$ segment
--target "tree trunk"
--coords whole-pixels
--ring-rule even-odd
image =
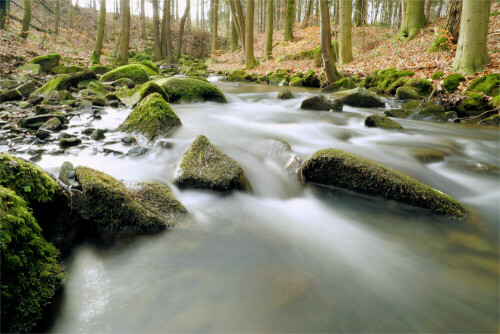
[[[56,39],[59,34],[60,16],[60,0],[56,0],[56,14],[54,32],[54,38]],[[100,0],[102,1],[104,0]]]
[[[230,40],[231,52],[235,52],[237,50],[238,46],[239,35],[238,34],[236,24],[234,20],[234,17],[231,13],[231,23],[230,21],[231,29],[231,38]]]
[[[246,26],[245,49],[245,69],[252,69],[255,65],[254,51],[253,40],[254,16],[254,1],[251,0],[247,2],[247,12],[245,26]]]
[[[130,4],[129,0],[121,0],[121,35],[122,33],[121,50],[119,60],[120,63],[124,65],[128,64],[129,49],[130,39]]]
[[[245,31],[243,30],[244,31],[241,30],[240,17],[238,17],[235,1],[233,0],[229,0],[229,5],[231,13],[235,27],[237,33],[243,49],[244,49],[244,37]]]
[[[106,12],[106,1],[104,0],[100,0],[100,8],[98,24],[98,28],[96,40],[94,48],[91,59],[91,63],[94,64],[100,64],[100,58],[101,54],[105,28]]]
[[[170,7],[169,0],[164,0],[163,3],[162,15],[161,30],[160,42],[161,48],[160,47],[161,53],[161,57],[166,57],[167,53],[167,14],[168,10]]]
[[[366,1],[362,0],[355,0],[354,13],[353,23],[354,27],[359,27],[363,25],[364,24],[363,19],[364,17],[363,12],[365,6],[366,8],[366,4],[363,3]]]
[[[431,9],[432,5],[431,0],[426,0],[425,11],[425,16],[428,22],[429,20],[430,22],[430,17]]]
[[[424,10],[425,4],[425,0],[407,0],[407,3],[405,19],[401,30],[399,35],[400,39],[408,41],[415,37],[426,23],[426,20]]]
[[[266,45],[264,57],[264,60],[267,61],[272,57],[273,35],[274,15],[273,17],[274,9],[274,0],[267,0],[267,6],[266,10],[267,14],[266,19]]]
[[[462,17],[460,27],[460,34],[457,46],[456,54],[452,65],[452,69],[457,72],[467,75],[471,75],[475,73],[484,71],[483,65],[490,63],[487,51],[487,36],[489,19],[490,5],[490,1],[463,0]]]
[[[401,0],[401,24],[404,23],[406,14],[406,0]],[[399,26],[402,27],[402,25]]]
[[[439,5],[437,10],[436,21],[441,18],[441,14],[443,5],[443,0],[439,0]]]
[[[295,12],[295,0],[287,0],[286,13],[285,25],[284,40],[287,41],[293,41],[293,27]]]
[[[341,0],[333,0],[334,2],[334,13],[335,11],[334,20],[334,24],[337,25],[339,24],[339,1]]]
[[[319,6],[320,4],[321,30],[321,45],[324,68],[327,78],[327,80],[331,83],[335,82],[341,78],[337,71],[334,60],[334,56],[332,50],[329,13],[328,4],[328,0],[320,0]]]
[[[165,27],[166,31],[165,44],[166,53],[165,54],[168,61],[169,62],[173,62],[173,50],[171,32],[171,2],[173,2],[173,0],[165,0],[165,5],[167,10],[166,15],[166,22]]]
[[[352,52],[351,29],[352,25],[351,24],[352,4],[351,0],[339,0],[339,11],[340,15],[339,19],[339,51],[340,55],[339,62],[340,65],[344,65],[352,60]]]
[[[6,23],[7,25],[9,15],[8,10],[8,2],[10,2],[10,0],[0,0],[0,29],[5,29]]]
[[[145,0],[140,0],[141,12],[141,38],[145,40],[146,39],[147,39],[146,27],[146,23],[145,4]]]
[[[212,44],[211,42],[212,47],[211,49],[212,59],[215,59],[215,55],[217,50],[218,26],[218,0],[213,0],[212,17]]]
[[[301,22],[301,14],[302,4],[301,0],[297,0],[297,11],[296,22]]]
[[[160,60],[162,57],[162,45],[160,41],[160,25],[158,4],[158,0],[152,0],[153,14],[153,60],[156,61]]]
[[[245,43],[246,37],[246,28],[245,17],[243,13],[243,8],[241,4],[240,0],[234,0],[234,2],[236,10],[236,15],[238,19],[240,25],[240,29],[242,33],[243,38],[242,40],[242,44],[246,49],[246,41]]]
[[[459,37],[461,17],[462,13],[463,0],[450,0],[447,11],[446,18],[446,22],[444,28],[449,31],[452,37],[453,42],[457,44]]]
[[[177,47],[178,51],[176,60],[178,61],[181,56],[182,45],[182,41],[184,30],[184,26],[187,18],[190,13],[190,0],[186,0],[186,4],[185,11],[180,21],[180,23],[178,41]]]
[[[31,17],[31,1],[29,0],[24,0],[24,16],[22,22],[22,30],[20,36],[21,38],[26,39],[28,36],[30,23]]]
[[[201,15],[200,13],[201,19],[201,27],[203,31],[206,31],[205,17],[204,6],[205,8],[204,1],[205,0],[200,0],[201,2]]]

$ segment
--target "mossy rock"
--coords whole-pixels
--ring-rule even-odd
[[[439,105],[431,105],[424,108],[416,113],[412,115],[412,119],[423,120],[427,120],[439,122],[445,122],[449,119],[451,115],[445,112],[445,110],[443,106]],[[456,118],[456,113],[455,116]]]
[[[429,209],[439,214],[460,218],[466,216],[466,210],[463,205],[449,196],[417,181],[401,172],[394,170],[382,164],[366,158],[347,152],[331,148],[318,151],[306,159],[303,164],[302,173],[305,182],[338,187],[347,189],[370,195],[382,196],[388,199],[394,200],[414,206]]]
[[[55,90],[47,96],[44,98],[49,101],[60,102],[70,100],[75,100],[75,98],[72,94],[65,90],[63,90],[59,91]]]
[[[245,70],[234,70],[228,75],[227,80],[230,81],[244,81]]]
[[[92,79],[88,80],[84,80],[77,83],[77,88],[80,89],[86,89],[91,82],[97,82],[99,81],[95,79]]]
[[[444,75],[445,74],[441,71],[436,71],[438,72],[433,73],[430,78],[433,80],[437,80],[441,79]]]
[[[391,83],[389,87],[384,90],[382,90],[383,93],[392,95],[396,94],[397,89],[406,85],[406,83],[411,79],[407,77],[401,77],[397,79],[392,83]]]
[[[119,91],[116,95],[120,101],[124,104],[129,107],[134,106],[145,98],[149,95],[153,93],[157,93],[161,95],[165,101],[170,100],[164,89],[157,84],[153,82],[148,82],[142,85],[141,85],[129,90]]]
[[[343,104],[341,100],[328,97],[324,95],[317,95],[307,98],[302,101],[300,108],[308,110],[327,111],[333,110],[334,111],[342,111],[343,107]]]
[[[115,87],[121,87],[119,88],[125,87],[131,89],[135,87],[135,83],[131,80],[127,78],[122,78],[115,81],[114,81],[112,85]]]
[[[421,78],[415,79],[417,78],[412,78],[414,79],[408,79],[405,84],[404,87],[412,87],[416,90],[419,95],[424,96],[429,96],[433,90],[433,88],[434,88],[432,84],[429,80]]]
[[[223,103],[228,103],[224,95],[217,86],[207,82],[191,78],[178,78],[174,77],[172,78],[155,79],[154,82],[163,88],[168,95],[170,103],[188,103],[208,101]]]
[[[475,116],[482,113],[484,111],[489,109],[488,100],[481,94],[471,91],[464,94],[467,97],[460,103],[459,110],[464,113],[468,116]]]
[[[19,124],[22,127],[32,129],[37,129],[41,126],[48,120],[53,117],[57,117],[62,123],[66,123],[68,122],[66,116],[65,116],[58,114],[43,114],[45,115],[41,115],[31,116],[20,119]]]
[[[89,95],[95,95],[99,97],[104,98],[109,92],[109,88],[105,85],[100,82],[96,81],[92,81],[94,82],[90,82],[87,86],[87,88],[91,94]]]
[[[463,75],[459,74],[450,74],[444,79],[444,83],[443,86],[447,91],[451,93],[455,92],[461,82],[466,80],[466,79]]]
[[[368,108],[377,107],[384,107],[385,103],[374,93],[369,91],[364,88],[359,87],[342,93],[347,94],[341,97],[341,100],[344,104],[356,107],[364,107]]]
[[[413,111],[406,109],[392,109],[384,111],[384,114],[389,117],[398,118],[402,118],[402,119],[410,117],[413,113]]]
[[[59,66],[59,62],[61,58],[61,54],[49,54],[47,55],[39,56],[32,59],[29,63],[35,64],[39,64],[44,72],[48,73],[51,69],[57,66]]]
[[[79,166],[75,168],[77,182],[82,185],[83,197],[79,202],[78,208],[83,216],[86,216],[97,225],[97,230],[101,232],[149,232],[161,230],[175,225],[187,212],[180,202],[175,198],[167,187],[157,183],[147,183],[139,184],[138,189],[129,190],[121,182],[110,176],[99,171],[87,167]]]
[[[41,66],[39,64],[35,64],[27,63],[17,68],[17,70],[26,72],[34,74],[42,74],[43,71]]]
[[[0,94],[0,103],[2,102],[18,100],[21,100],[23,97],[22,93],[18,90],[16,89],[12,89]]]
[[[396,91],[396,98],[400,100],[418,100],[422,99],[422,98],[414,87],[398,87]]]
[[[219,191],[228,191],[235,189],[242,188],[245,184],[243,170],[236,161],[225,154],[210,142],[206,136],[199,135],[183,155],[176,172],[176,182],[181,186],[185,187],[204,188]]]
[[[96,74],[102,75],[112,70],[113,69],[111,66],[99,65],[92,65],[94,66],[90,66],[88,69]]]
[[[97,76],[94,72],[89,70],[85,70],[85,71],[77,73],[72,74],[68,77],[70,77],[69,81],[71,86],[77,87],[79,82],[83,81],[92,80],[97,80]]]
[[[140,65],[143,70],[149,75],[147,76],[158,76],[159,74],[158,72],[147,66],[140,64],[142,65]]]
[[[478,124],[482,125],[495,126],[499,126],[500,124],[500,115],[496,114],[496,115],[491,116],[484,119],[479,122]]]
[[[375,70],[371,78],[369,85],[372,86],[376,86],[383,90],[384,92],[388,92],[390,89],[394,90],[399,87],[394,87],[397,80],[401,78],[405,78],[405,80],[401,80],[398,82],[402,83],[406,81],[406,80],[414,75],[414,72],[406,70],[398,70],[394,67],[390,67],[381,71]],[[366,86],[367,82],[365,80],[365,88],[369,88]]]
[[[83,72],[86,68],[82,66],[70,65],[72,66],[57,66],[51,69],[50,72],[57,75],[60,74],[69,74]]]
[[[31,213],[26,201],[12,190],[0,185],[0,243],[2,287],[1,292],[1,332],[31,332],[42,317],[43,308],[50,303],[58,287],[65,276],[62,267],[59,263],[59,251],[50,243],[43,238],[40,227]]]
[[[286,100],[295,98],[295,97],[290,90],[286,89],[283,89],[279,91],[275,98],[277,99]]]
[[[349,78],[343,78],[327,86],[320,91],[324,93],[329,93],[336,92],[340,90],[347,90],[352,89],[356,87],[356,84]]]
[[[176,68],[165,68],[160,71],[161,74],[168,75],[174,75],[179,73],[179,70]]]
[[[109,82],[117,80],[123,78],[127,78],[133,80],[137,84],[141,84],[147,82],[149,78],[148,72],[144,68],[145,66],[137,64],[130,64],[132,65],[127,65],[119,67],[113,70],[102,75],[100,79],[101,82]]]
[[[157,74],[158,74],[158,66],[152,62],[148,60],[144,59],[141,62],[141,64],[147,67],[153,71]]]
[[[61,91],[66,90],[69,88],[70,84],[70,76],[66,74],[62,74],[50,80],[44,85],[32,93],[32,94],[46,97],[50,95],[52,92],[57,91]]]
[[[268,77],[268,81],[269,85],[280,85],[285,78],[287,76],[281,73],[276,73],[274,74],[273,74]]]
[[[424,108],[424,107],[422,102],[418,100],[407,101],[403,106],[403,109],[414,111],[418,111]]]
[[[369,115],[365,120],[364,124],[368,127],[375,127],[384,129],[397,130],[402,130],[403,128],[400,124],[392,120],[386,116],[384,115]]]
[[[447,51],[449,50],[449,42],[447,38],[443,36],[442,37],[438,37],[434,39],[433,45],[427,50],[428,53],[432,53],[436,52]]]
[[[159,93],[152,93],[140,102],[137,105],[129,115],[125,121],[120,125],[119,129],[125,132],[131,133],[138,132],[143,134],[150,141],[156,140],[158,137],[167,135],[172,130],[182,125],[181,121],[169,105]]]
[[[489,96],[494,97],[500,95],[500,73],[492,73],[475,79],[471,82],[466,91],[469,92],[481,92]]]
[[[297,76],[293,77],[291,77],[289,82],[289,86],[296,87],[301,87],[303,84],[303,82],[301,78]]]
[[[303,80],[303,86],[306,87],[312,87],[319,88],[320,86],[320,81],[314,70],[310,70],[304,75]]]

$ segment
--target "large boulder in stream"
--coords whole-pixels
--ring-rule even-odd
[[[369,115],[365,120],[365,126],[370,127],[375,127],[384,129],[397,130],[402,130],[403,128],[400,124],[392,120],[386,116],[384,115]]]
[[[32,93],[33,95],[37,95],[45,97],[49,96],[49,95],[55,91],[63,91],[68,89],[70,85],[70,76],[66,74],[62,74],[50,80],[44,85]]]
[[[39,56],[32,59],[29,63],[34,64],[39,64],[42,70],[43,71],[48,73],[53,67],[59,66],[59,62],[61,58],[61,54],[46,54],[48,55]]]
[[[343,105],[342,101],[338,99],[331,98],[324,95],[317,95],[305,99],[301,104],[300,108],[302,109],[322,111],[331,111],[329,110],[338,111],[342,111]]]
[[[466,216],[466,210],[462,204],[445,194],[419,182],[404,174],[372,160],[341,150],[331,148],[318,151],[305,160],[302,169],[302,175],[305,182],[342,188],[370,195],[380,196],[418,207],[429,209],[439,214],[460,218]]]
[[[367,108],[384,107],[385,103],[378,97],[376,93],[369,91],[364,88],[357,88],[343,92],[341,93],[346,94],[341,97],[341,101],[345,104],[355,107],[363,107]]]
[[[218,191],[228,191],[234,189],[241,188],[245,185],[244,174],[243,170],[236,161],[225,154],[210,142],[206,136],[199,135],[183,155],[176,173],[176,182],[181,186],[199,188],[205,188]]]
[[[149,95],[153,93],[157,93],[161,95],[165,101],[169,101],[169,96],[165,92],[163,88],[157,84],[153,82],[148,82],[144,84],[127,90],[121,90],[116,93],[116,95],[120,101],[124,104],[129,107],[134,106],[145,98]]]
[[[74,191],[76,208],[83,217],[96,223],[98,232],[122,232],[127,231],[144,232],[161,230],[175,225],[187,212],[183,205],[177,200],[167,187],[155,182],[140,183],[133,189],[126,188],[123,183],[108,175],[87,167],[79,166],[75,168],[77,182],[81,184],[82,192]]]
[[[117,80],[122,78],[126,78],[131,79],[134,83],[139,84],[145,83],[149,80],[149,76],[148,72],[143,65],[135,64],[130,64],[132,65],[127,65],[119,67],[102,75],[100,79],[101,82],[109,82]]]
[[[181,78],[173,77],[171,78],[162,78],[153,81],[163,88],[168,95],[170,103],[188,103],[209,101],[221,103],[228,103],[224,95],[218,87],[208,82],[192,78]]]
[[[167,135],[172,130],[182,125],[181,121],[175,112],[174,112],[169,103],[166,102],[161,95],[157,93],[154,93],[149,95],[136,106],[126,119],[120,126],[119,129],[125,132],[132,133],[137,132],[143,134],[147,139],[151,141],[155,140],[159,137]]]

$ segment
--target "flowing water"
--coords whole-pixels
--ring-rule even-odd
[[[377,110],[345,107],[342,113],[299,110],[300,101],[316,91],[296,88],[296,99],[281,101],[273,99],[280,87],[218,83],[230,102],[226,105],[211,103],[172,105],[184,125],[166,140],[169,148],[154,147],[148,155],[132,158],[115,154],[128,150],[122,144],[83,143],[89,147],[68,149],[64,154],[44,154],[38,164],[56,174],[63,161],[96,168],[126,181],[152,180],[167,184],[191,214],[171,231],[110,242],[91,240],[77,246],[63,262],[70,280],[65,281],[61,305],[55,312],[50,332],[445,332],[498,332],[499,292],[498,236],[499,230],[500,178],[498,174],[473,171],[480,163],[500,166],[499,129],[457,124],[444,124],[398,119],[405,131],[390,131],[364,127],[364,118]],[[382,162],[446,193],[466,204],[473,214],[465,221],[455,221],[391,201],[359,195],[341,190],[302,186],[295,175],[286,169],[280,140],[288,142],[296,156],[304,158],[319,149],[331,147],[342,149]],[[190,143],[202,133],[221,149],[241,164],[251,185],[251,191],[237,191],[224,195],[208,191],[178,189],[173,182],[177,162]],[[127,110],[105,109],[101,119],[92,121],[92,127],[114,129],[128,114]],[[428,164],[420,163],[412,154],[422,148],[436,149],[445,155],[445,161]],[[89,114],[71,120],[68,132],[81,130],[92,118]],[[119,139],[123,134],[109,131],[107,140]]]

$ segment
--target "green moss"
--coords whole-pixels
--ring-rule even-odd
[[[413,76],[415,72],[404,70],[400,71],[393,67],[379,71],[375,70],[372,77],[371,85],[379,87],[381,89],[385,92],[389,92],[389,90],[394,90],[399,87],[395,87],[395,82],[399,79],[404,77],[408,78]],[[399,80],[399,85],[406,81],[403,80]]]
[[[484,119],[479,122],[478,124],[483,125],[495,126],[499,126],[500,124],[500,115],[496,114],[496,115],[491,116]]]
[[[44,307],[50,303],[60,282],[65,278],[62,268],[58,263],[59,253],[57,249],[43,238],[40,227],[33,216],[25,201],[13,191],[0,185],[0,229],[1,279],[1,332],[30,332],[41,318]]]
[[[82,66],[70,65],[72,66],[57,66],[51,69],[51,73],[56,74],[69,74],[83,72],[86,68]]]
[[[289,86],[296,87],[301,87],[303,83],[301,78],[297,76],[293,77],[292,77],[289,82]]]
[[[461,108],[467,112],[468,111],[480,111],[487,110],[488,108],[488,102],[485,97],[481,94],[474,92],[467,92],[464,94],[467,98],[461,102]]]
[[[369,115],[365,120],[365,126],[370,127],[374,127],[386,129],[397,130],[402,130],[403,128],[400,124],[392,120],[386,116],[378,115]]]
[[[89,70],[95,73],[96,74],[101,74],[101,75],[106,73],[112,70],[112,68],[111,66],[99,65],[94,65],[89,67]]]
[[[44,72],[48,72],[54,67],[58,66],[61,58],[61,54],[49,54],[47,55],[39,56],[32,59],[29,63],[35,64],[39,64]]]
[[[244,81],[243,76],[245,75],[245,71],[243,70],[235,70],[231,72],[227,79],[230,81]]]
[[[295,98],[295,97],[290,90],[286,89],[283,89],[279,91],[275,98],[277,99],[286,100]]]
[[[407,118],[413,114],[414,113],[410,110],[406,109],[392,109],[384,111],[384,114],[389,117],[400,118]]]
[[[302,169],[302,175],[307,183],[315,183],[343,188],[371,195],[376,195],[415,206],[429,209],[437,213],[460,218],[465,216],[466,210],[460,203],[449,196],[419,182],[404,174],[372,160],[347,152],[332,148],[318,151],[305,160]]]
[[[447,38],[445,37],[437,37],[436,39],[435,37],[433,44],[427,51],[429,53],[444,51],[448,51],[449,49],[449,42]]]
[[[463,75],[459,74],[450,74],[444,79],[444,83],[443,86],[447,91],[451,93],[455,92],[461,82],[466,80],[466,79]]]
[[[414,87],[399,87],[396,91],[396,95],[397,99],[402,100],[419,100],[422,98]]]
[[[69,75],[65,74],[62,74],[50,80],[44,85],[38,89],[34,92],[32,94],[36,95],[40,95],[45,97],[49,95],[54,91],[58,91],[67,90],[70,84],[70,79]]]
[[[327,92],[325,93],[332,92],[336,92],[340,90],[345,90],[352,89],[356,87],[356,84],[349,78],[343,78],[333,83],[322,89],[322,92]]]
[[[351,106],[368,108],[381,107],[385,106],[385,104],[376,94],[365,89],[360,87],[354,89],[341,92],[347,95],[342,96],[341,100],[343,103]]]
[[[88,207],[87,212],[91,220],[96,222],[98,230],[103,231],[157,231],[175,225],[176,219],[187,212],[180,202],[171,194],[167,187],[153,183],[145,183],[136,190],[129,190],[121,182],[110,176],[96,170],[86,167],[79,166],[75,169],[77,180],[82,186],[84,197]]]
[[[403,105],[403,109],[414,111],[417,111],[423,109],[423,106],[421,101],[416,100],[412,100],[412,101],[407,102]]]
[[[244,173],[238,163],[210,143],[207,137],[199,135],[183,155],[176,174],[176,182],[180,185],[185,187],[206,188],[218,191],[229,191],[229,190],[242,187],[242,180]]]
[[[207,82],[191,78],[179,78],[175,77],[173,78],[165,78],[154,80],[154,82],[163,88],[168,95],[170,103],[189,103],[203,101],[210,101],[222,103],[228,103],[224,95],[217,86]]]
[[[119,67],[111,71],[104,74],[99,80],[103,82],[114,81],[122,78],[126,78],[130,79],[136,83],[141,84],[147,82],[149,78],[148,72],[143,68],[146,66],[135,64],[130,64],[132,65],[127,65]]]
[[[149,76],[157,76],[158,74],[159,73],[148,66],[144,65],[141,64],[140,66],[148,75]]]
[[[127,106],[133,106],[143,100],[144,98],[153,93],[157,93],[161,95],[165,101],[170,100],[164,89],[157,84],[153,82],[148,82],[144,84],[131,89],[117,92],[116,95],[120,100],[123,103]]]
[[[158,66],[152,62],[148,60],[144,59],[141,62],[141,64],[147,67],[157,74],[158,74]]]
[[[406,82],[404,86],[407,87],[411,87],[415,89],[419,95],[424,96],[429,96],[433,90],[433,86],[431,82],[429,80],[421,78],[417,78],[419,79],[410,79]]]
[[[182,125],[182,124],[179,118],[172,109],[169,104],[165,101],[161,95],[157,93],[154,93],[149,95],[138,104],[129,115],[125,121],[119,127],[122,131],[129,132],[139,132],[145,135],[147,139],[151,141],[156,139],[161,136],[164,136],[173,129]]]
[[[310,70],[304,75],[303,80],[303,86],[308,87],[314,87],[319,88],[320,86],[320,81],[316,74],[317,73],[313,70]]]
[[[0,185],[13,190],[30,204],[41,203],[46,203],[52,201],[53,197],[61,188],[46,172],[36,165],[19,158],[17,158],[5,153],[0,153]]]
[[[445,112],[445,110],[443,106],[439,105],[431,105],[426,107],[414,114],[413,114],[412,118],[414,119],[423,120],[428,120],[440,122],[444,122],[448,120],[449,119],[451,115]]]
[[[433,80],[437,80],[441,79],[444,75],[444,73],[440,71],[436,72],[431,75],[431,79]]]
[[[493,73],[485,76],[474,79],[470,84],[466,91],[469,92],[473,91],[477,92],[481,92],[489,96],[495,97],[500,95],[500,73]]]

